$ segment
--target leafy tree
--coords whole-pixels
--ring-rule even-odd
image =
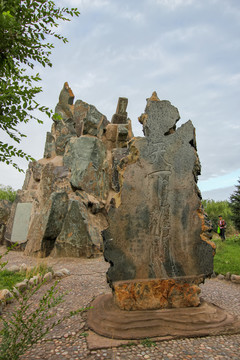
[[[57,33],[56,30],[60,21],[69,21],[72,16],[79,16],[79,11],[75,8],[58,8],[53,1],[47,0],[0,0],[0,129],[17,143],[20,143],[22,137],[26,137],[18,128],[19,123],[26,123],[30,120],[34,119],[39,123],[43,122],[34,116],[34,111],[37,110],[51,117],[52,111],[47,108],[39,104],[35,99],[36,95],[42,91],[42,88],[36,84],[41,80],[39,74],[33,74],[31,71],[38,62],[43,66],[53,66],[49,58],[54,45],[50,42],[47,42],[47,37],[56,38],[64,43],[68,42],[67,38]],[[0,141],[0,161],[7,164],[11,164],[20,171],[24,171],[11,159],[15,157],[25,158],[28,162],[32,157],[16,147]]]
[[[213,231],[217,232],[217,226],[219,218],[219,215],[222,215],[227,224],[227,228],[228,232],[232,232],[232,228],[233,226],[231,218],[232,214],[232,213],[229,202],[227,201],[226,201],[225,201],[203,200],[202,202],[204,209],[212,223],[213,227]]]
[[[8,186],[0,185],[0,200],[7,200],[11,202],[15,202],[14,201],[16,197],[16,191],[10,186]]]
[[[236,188],[234,192],[230,197],[230,204],[232,212],[232,219],[237,230],[240,231],[240,179],[239,177],[238,184],[237,186],[236,184]]]

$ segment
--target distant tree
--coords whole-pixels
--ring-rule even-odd
[[[222,215],[224,220],[226,221],[227,225],[228,232],[232,230],[232,221],[231,219],[232,213],[230,205],[228,201],[221,201],[207,200],[203,200],[202,203],[203,207],[212,223],[213,227],[213,231],[217,232],[218,221],[219,219],[219,215]]]
[[[236,184],[236,188],[234,192],[230,197],[230,204],[232,212],[232,220],[237,230],[240,231],[240,179],[239,177],[238,184],[237,186]]]
[[[16,191],[10,186],[8,186],[0,185],[0,200],[7,200],[11,202],[13,202],[15,200],[16,196]]]
[[[60,20],[66,21],[70,21],[70,17],[79,16],[79,11],[75,8],[58,8],[53,1],[47,0],[0,0],[0,129],[17,143],[20,143],[22,137],[26,137],[18,128],[19,123],[26,123],[30,120],[34,119],[39,123],[43,122],[32,114],[36,109],[50,117],[52,112],[46,107],[41,105],[33,99],[38,95],[43,89],[35,84],[41,80],[39,73],[31,75],[25,70],[33,69],[35,64],[38,63],[45,67],[46,65],[51,67],[52,64],[49,58],[54,45],[46,41],[48,36],[59,39],[65,43],[68,41],[65,37],[55,32]],[[12,145],[0,141],[0,162],[11,164],[20,171],[22,171],[12,158],[16,156],[28,160],[32,160],[31,156]]]

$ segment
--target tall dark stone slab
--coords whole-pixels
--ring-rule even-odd
[[[122,290],[114,282],[134,280],[138,282],[145,278],[145,285],[141,284],[144,288],[149,287],[148,279],[178,279],[177,284],[182,278],[191,277],[191,283],[200,283],[205,276],[209,276],[213,270],[213,245],[206,235],[207,229],[204,222],[204,216],[201,204],[200,194],[196,184],[197,177],[200,172],[200,164],[196,150],[195,130],[190,120],[176,130],[176,124],[180,117],[177,109],[168,101],[160,101],[155,92],[148,101],[145,112],[139,119],[143,126],[145,138],[134,138],[129,145],[129,154],[122,158],[118,166],[120,190],[112,199],[112,205],[108,213],[109,221],[109,227],[104,233],[104,255],[110,266],[107,275],[111,285],[115,291],[115,300],[118,296],[116,289],[121,293],[122,300],[116,300],[121,303],[124,297]],[[196,306],[197,301],[193,301]]]

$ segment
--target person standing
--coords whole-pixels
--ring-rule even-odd
[[[222,215],[219,215],[219,218],[218,225],[220,229],[220,234],[219,234],[223,242],[224,240],[225,242],[225,235],[226,223],[224,219],[223,220]]]

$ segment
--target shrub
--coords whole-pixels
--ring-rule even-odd
[[[8,316],[2,316],[3,328],[1,332],[2,337],[2,341],[0,345],[0,359],[9,360],[17,360],[21,355],[25,353],[27,349],[35,344],[45,336],[48,332],[71,316],[75,315],[84,309],[82,309],[72,312],[68,315],[52,322],[48,325],[46,325],[50,319],[54,319],[56,313],[52,313],[52,309],[62,302],[65,294],[58,294],[57,283],[56,281],[52,287],[43,294],[36,307],[31,308],[31,300],[33,296],[40,288],[42,283],[26,292],[24,295],[20,295],[17,299],[18,304],[15,310]]]
[[[0,350],[0,359],[5,360],[18,360],[21,355],[28,349],[40,340],[52,329],[63,322],[70,317],[78,314],[80,312],[88,309],[79,309],[75,311],[72,311],[67,315],[55,321],[56,312],[52,311],[56,306],[64,301],[64,297],[67,293],[60,294],[57,286],[58,282],[56,282],[47,290],[36,304],[34,300],[34,295],[37,293],[44,283],[44,282],[29,289],[23,294],[13,296],[17,302],[17,306],[9,315],[5,314],[1,316],[2,323]],[[0,255],[0,272],[3,272],[7,270],[2,270],[7,263],[2,261],[3,256],[7,254],[12,249],[8,248],[4,255]],[[45,270],[49,270],[46,267]]]
[[[0,200],[7,200],[11,202],[15,202],[14,201],[16,197],[16,191],[10,186],[8,186],[0,185]]]
[[[230,197],[230,204],[232,212],[232,220],[237,230],[240,231],[240,178],[238,181],[239,185],[236,185],[236,188],[234,192]]]

